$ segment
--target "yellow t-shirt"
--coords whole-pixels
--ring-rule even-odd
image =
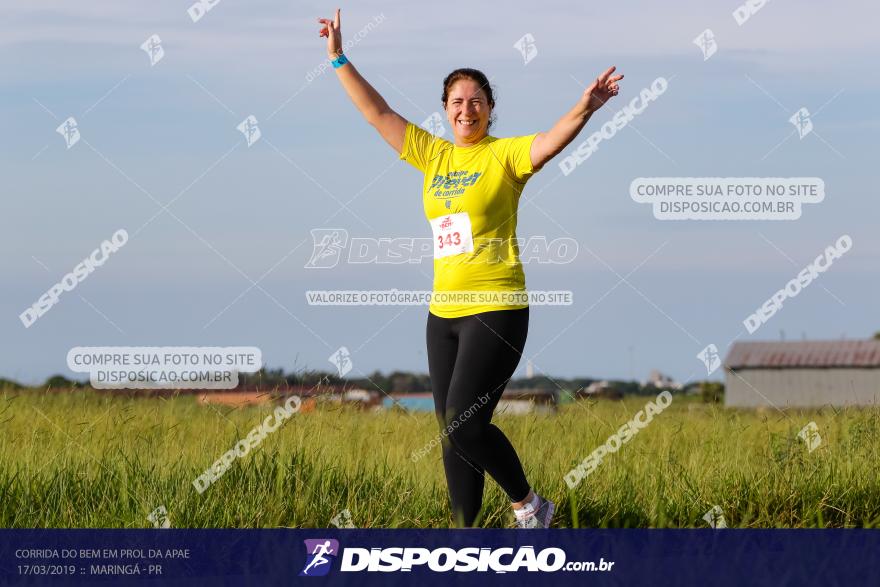
[[[537,134],[501,139],[486,135],[478,144],[463,148],[435,136],[408,121],[401,158],[424,173],[423,196],[424,211],[434,233],[434,281],[430,312],[444,318],[460,317],[493,310],[528,308],[525,280],[516,239],[517,211],[520,196],[527,181],[534,172],[530,158],[531,144]],[[476,295],[461,292],[484,292]]]

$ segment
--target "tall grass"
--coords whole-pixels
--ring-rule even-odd
[[[246,456],[236,460],[225,475],[200,495],[191,482],[270,413],[271,406],[236,408],[199,405],[191,395],[167,399],[140,399],[78,391],[60,393],[9,391],[0,394],[0,527],[148,527],[147,515],[164,504],[174,527],[327,527],[334,516],[347,509],[357,527],[450,527],[451,519],[439,447],[414,462],[409,456],[438,436],[433,414],[388,411],[372,413],[332,406],[297,414]],[[877,473],[880,420],[879,410],[849,410],[739,412],[676,397],[671,405],[571,492],[562,477],[644,406],[645,399],[564,405],[556,415],[496,416],[495,421],[517,447],[531,485],[557,503],[556,527],[707,527],[702,517],[714,505],[720,506],[729,527],[880,527],[880,480]],[[508,527],[510,504],[495,482],[487,479],[481,526]],[[818,423],[822,444],[810,454],[796,434],[809,421]]]

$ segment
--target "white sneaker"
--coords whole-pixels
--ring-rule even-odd
[[[533,508],[531,504],[528,503],[515,514],[517,528],[549,528],[555,509],[554,503],[536,494],[539,503],[537,509]]]

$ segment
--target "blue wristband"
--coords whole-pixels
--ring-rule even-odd
[[[331,61],[331,63],[335,69],[336,69],[347,63],[348,63],[348,61],[345,55],[341,54],[335,59]]]

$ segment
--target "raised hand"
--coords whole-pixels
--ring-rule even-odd
[[[320,36],[327,37],[327,48],[328,56],[331,60],[337,58],[342,52],[340,8],[337,8],[334,20],[320,18],[316,20],[323,25],[319,32]]]
[[[617,66],[612,66],[595,79],[591,85],[584,91],[584,97],[587,101],[587,108],[591,111],[596,111],[612,97],[617,95],[619,91],[618,81],[623,79],[623,75],[610,76],[615,70]]]

